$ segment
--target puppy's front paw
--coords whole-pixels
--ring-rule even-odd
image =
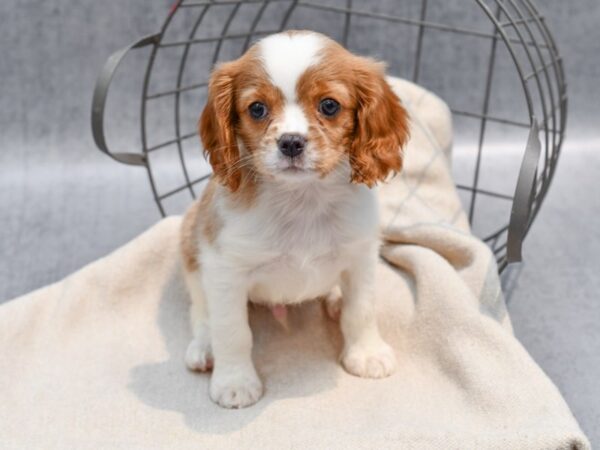
[[[187,366],[190,370],[203,372],[212,369],[213,365],[213,358],[210,346],[210,342],[195,338],[189,343],[185,356],[185,361]]]
[[[345,349],[342,355],[342,363],[346,370],[350,373],[357,376],[367,378],[383,378],[392,374],[396,367],[396,359],[392,348],[382,340],[375,343],[371,343],[367,345],[360,343],[355,344]]]
[[[213,401],[223,407],[228,408],[241,408],[249,406],[257,402],[262,395],[263,389],[261,382],[252,366],[241,368],[237,367],[233,369],[227,366],[215,369],[212,376],[210,386],[210,396]]]

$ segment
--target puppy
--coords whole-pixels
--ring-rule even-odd
[[[181,229],[181,252],[186,283],[191,297],[191,322],[193,337],[185,355],[188,368],[201,371],[213,369],[209,397],[223,407],[236,408],[252,405],[261,397],[263,389],[251,358],[252,336],[248,321],[247,301],[266,304],[281,316],[282,306],[327,296],[342,288],[340,325],[344,340],[341,362],[349,373],[363,377],[377,378],[391,375],[395,366],[394,352],[380,337],[373,306],[375,271],[378,254],[378,209],[374,185],[402,167],[402,148],[408,137],[408,115],[385,80],[383,64],[354,55],[325,36],[313,32],[293,31],[272,35],[259,41],[237,60],[217,66],[209,82],[208,99],[199,124],[202,143],[214,173],[200,199],[186,212]]]

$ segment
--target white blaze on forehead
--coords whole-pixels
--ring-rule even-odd
[[[270,36],[261,40],[259,46],[261,56],[265,69],[273,84],[281,90],[288,102],[296,101],[296,85],[301,75],[311,66],[319,62],[319,51],[324,47],[324,39],[318,34],[301,32],[292,34],[282,33]]]
[[[273,35],[261,40],[259,46],[261,58],[270,80],[284,95],[285,101],[282,117],[276,122],[279,135],[287,133],[296,133],[305,135],[308,131],[309,125],[307,118],[299,104],[296,93],[296,87],[299,79],[306,70],[319,62],[319,53],[325,43],[323,37],[315,33],[303,32],[290,34],[282,33]]]
[[[296,102],[292,103],[286,103],[284,110],[283,117],[279,125],[280,134],[287,133],[296,133],[304,135],[308,133],[309,127],[308,121],[302,109]]]

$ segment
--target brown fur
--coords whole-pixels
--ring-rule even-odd
[[[234,109],[234,84],[235,76],[238,71],[236,62],[221,65],[215,70],[210,79],[207,104],[203,111],[199,124],[200,134],[205,152],[216,176],[219,180],[233,191],[237,190],[241,181],[240,172],[232,169],[239,159],[239,149],[236,141]]]
[[[256,48],[252,48],[237,60],[222,64],[216,68],[210,79],[207,103],[202,113],[199,123],[200,134],[205,151],[217,179],[233,193],[237,193],[243,185],[245,192],[234,201],[243,204],[250,200],[256,171],[255,165],[259,158],[252,158],[252,153],[257,147],[258,141],[264,134],[268,126],[268,121],[258,122],[251,119],[247,113],[248,107],[258,99],[268,104],[271,112],[277,113],[277,108],[282,106],[283,98],[279,90],[270,84],[258,57]],[[241,154],[236,138],[241,139],[248,154]]]
[[[217,212],[214,207],[214,200],[217,183],[214,178],[211,178],[201,197],[192,204],[184,216],[181,228],[180,241],[181,252],[185,269],[190,272],[197,271],[199,267],[198,255],[200,250],[199,243],[200,235],[208,242],[213,243],[216,239],[223,224]]]
[[[401,149],[408,140],[409,132],[408,115],[395,94],[385,79],[383,65],[364,58],[358,58],[354,71],[356,78],[357,99],[356,126],[352,143],[350,149],[350,162],[353,169],[352,181],[356,183],[364,183],[369,186],[386,179],[390,172],[399,172],[402,167],[402,156]]]
[[[350,142],[350,137],[354,127],[354,103],[352,99],[350,88],[351,82],[343,77],[343,70],[336,66],[335,61],[328,63],[323,63],[308,69],[300,78],[297,88],[297,95],[309,123],[308,141],[313,142],[315,147],[319,152],[319,156],[316,162],[316,168],[322,178],[330,173],[339,163],[345,154]],[[332,98],[341,104],[340,112],[334,117],[324,117],[319,111],[319,103],[326,98]]]
[[[402,166],[402,158],[401,149],[408,139],[408,115],[384,78],[384,65],[373,60],[353,55],[334,41],[330,41],[323,51],[321,62],[304,73],[297,86],[298,97],[311,124],[308,138],[315,142],[320,152],[320,159],[317,163],[317,170],[324,176],[334,169],[343,154],[347,154],[352,168],[351,182],[364,183],[371,186],[385,179],[391,171],[398,172]],[[319,101],[329,97],[341,104],[341,111],[332,118],[323,117],[318,111]]]

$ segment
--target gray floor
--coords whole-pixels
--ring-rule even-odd
[[[88,114],[95,73],[107,55],[137,37],[157,30],[169,0],[129,0],[83,1],[74,6],[67,0],[0,1],[0,128],[0,303],[59,279],[125,243],[159,219],[143,169],[118,165],[95,150],[89,131]],[[556,383],[594,445],[600,445],[600,327],[600,303],[597,294],[600,288],[600,243],[598,175],[600,171],[600,135],[598,131],[600,92],[595,86],[600,76],[600,4],[595,0],[572,2],[548,0],[542,2],[567,63],[570,103],[568,136],[551,190],[525,244],[525,263],[507,270],[504,280],[516,335],[538,363]],[[132,98],[123,114],[111,116],[111,125],[137,116],[137,97],[129,92],[139,86],[139,80],[123,78],[116,98],[129,94]],[[487,174],[491,183],[513,164],[509,143],[505,151],[491,156],[487,163],[496,169]],[[133,130],[116,126],[120,130],[111,142],[124,149],[129,138],[133,148],[139,148]],[[459,147],[454,164],[458,171],[467,163]],[[459,12],[465,3],[455,0],[448,6]]]
[[[584,430],[595,446],[600,445],[600,345],[600,233],[598,218],[600,211],[600,199],[598,195],[598,175],[600,171],[600,156],[596,146],[591,147],[589,142],[578,144],[575,140],[565,148],[553,186],[546,203],[531,231],[525,246],[525,263],[511,269],[505,278],[510,311],[517,337],[533,357],[558,386]]]

